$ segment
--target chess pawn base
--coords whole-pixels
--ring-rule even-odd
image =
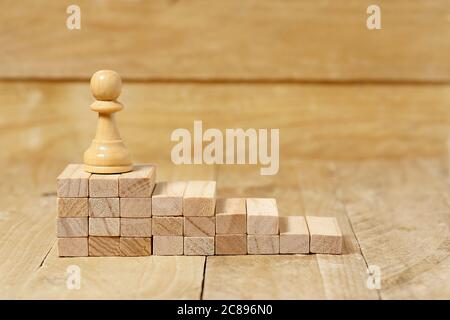
[[[89,149],[84,154],[84,170],[91,173],[109,174],[116,173],[120,173],[132,171],[132,165],[130,156],[122,141],[122,140],[104,142],[93,140]]]

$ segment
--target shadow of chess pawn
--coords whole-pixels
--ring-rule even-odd
[[[110,70],[102,70],[95,73],[92,77],[90,82],[90,86],[92,93],[96,100],[91,106],[92,111],[98,112],[98,119],[96,133],[95,137],[90,146],[84,153],[84,170],[93,173],[100,173],[107,174],[128,172],[132,170],[132,164],[131,157],[121,138],[116,124],[114,118],[114,113],[123,109],[123,105],[116,100],[120,95],[122,83],[119,74]]]

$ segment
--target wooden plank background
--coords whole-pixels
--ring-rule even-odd
[[[115,0],[107,1],[80,0],[76,2],[81,7],[81,30],[70,31],[65,27],[66,9],[73,1],[1,0],[0,5],[0,79],[42,78],[47,79],[87,79],[98,69],[114,69],[128,80],[179,81],[369,81],[448,82],[450,78],[450,28],[448,0],[376,0],[382,10],[382,30],[369,31],[366,27],[367,7],[375,2],[368,0],[319,0],[315,1],[301,0],[260,1],[244,0],[211,1],[207,0],[180,1],[172,0],[138,1]]]
[[[450,206],[448,144],[450,133],[450,0],[378,0],[382,10],[382,30],[370,31],[366,29],[366,8],[373,0],[286,0],[168,1],[80,0],[76,2],[81,8],[82,30],[70,31],[65,28],[66,9],[73,1],[0,0],[0,167],[0,254],[0,298],[52,298],[235,299],[276,298],[295,299],[450,299]],[[96,115],[88,109],[93,99],[87,82],[94,71],[105,68],[117,70],[125,80],[120,100],[126,108],[116,116],[120,132],[135,162],[156,162],[158,180],[217,179],[219,196],[276,196],[281,214],[335,215],[344,233],[344,255],[201,257],[90,258],[58,259],[55,250],[55,178],[67,163],[80,162],[94,134]],[[208,165],[176,166],[170,161],[170,133],[178,127],[192,130],[193,120],[202,120],[205,128],[280,128],[280,170],[277,176],[259,176],[259,166]],[[65,287],[67,265],[72,264],[82,266],[83,288],[72,292]],[[368,265],[380,266],[383,286],[378,291],[366,288]]]

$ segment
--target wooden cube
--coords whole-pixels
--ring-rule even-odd
[[[215,217],[184,217],[184,235],[190,237],[206,237],[215,236],[215,223],[216,225]]]
[[[88,198],[57,198],[57,209],[59,217],[87,217],[89,214]]]
[[[58,238],[58,253],[60,257],[88,257],[88,237],[82,237],[80,238]]]
[[[216,181],[189,181],[185,190],[183,200],[183,216],[214,216],[215,212],[215,205]]]
[[[70,217],[68,218],[57,218],[57,238],[69,238],[88,237],[88,217]]]
[[[143,218],[152,216],[152,198],[146,198],[138,197],[136,198],[120,198],[120,213],[121,217],[132,218]]]
[[[152,233],[152,218],[120,218],[121,223],[120,234],[124,237],[151,237]]]
[[[306,219],[310,234],[310,253],[333,254],[342,254],[343,237],[337,221],[335,217],[325,217],[307,216]]]
[[[120,174],[92,174],[89,179],[89,197],[94,198],[100,197],[113,198],[117,198],[119,195],[119,185],[118,183]]]
[[[216,234],[246,234],[247,227],[246,220],[246,198],[226,198],[222,199],[216,199]]]
[[[103,237],[89,236],[89,256],[95,256],[99,257],[104,256],[121,256],[120,245],[120,241],[119,237]]]
[[[119,180],[119,193],[120,197],[151,197],[155,184],[156,170],[155,166],[151,165],[137,165],[133,167],[133,171],[121,174]]]
[[[309,233],[305,218],[302,216],[288,216],[279,218],[280,230],[280,254],[296,254],[309,253]]]
[[[187,183],[183,181],[177,181],[175,182],[160,182],[156,184],[154,191],[152,195],[152,214],[156,216],[183,216],[183,197],[186,187]]]
[[[122,256],[147,256],[151,255],[151,237],[144,238],[136,237],[120,237],[120,252]]]
[[[247,235],[247,246],[248,254],[279,254],[279,235]]]
[[[162,256],[163,255],[183,255],[183,236],[153,236],[153,254]]]
[[[89,218],[89,236],[96,236],[113,237],[120,236],[120,218]]]
[[[152,218],[152,234],[155,236],[167,236],[176,235],[180,236],[183,235],[183,217],[159,217],[157,216]]]
[[[83,170],[83,165],[79,164],[69,164],[57,178],[57,197],[88,197],[88,181],[91,174]]]
[[[248,198],[246,202],[247,208],[247,234],[269,234],[274,235],[279,233],[279,226],[278,211],[277,207],[276,200],[272,198]]]
[[[215,251],[216,255],[247,255],[247,234],[217,234],[215,238],[215,246],[216,250]]]
[[[108,217],[110,218],[114,217],[118,218],[120,215],[119,198],[89,198],[89,217],[104,218]]]
[[[184,254],[187,255],[198,255],[203,256],[214,255],[214,237],[185,237],[184,240]]]

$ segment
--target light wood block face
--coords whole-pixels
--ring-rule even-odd
[[[216,234],[245,234],[247,229],[246,214],[246,198],[224,198],[216,200]]]
[[[279,254],[279,235],[248,235],[247,242],[248,248],[248,254]]]
[[[151,198],[120,198],[120,213],[121,217],[134,218],[143,218],[152,216],[152,202]]]
[[[156,216],[179,216],[183,215],[183,197],[186,187],[187,183],[183,181],[177,181],[175,182],[161,182],[156,184],[155,189],[152,195],[152,214]]]
[[[215,217],[184,217],[184,235],[190,237],[202,237],[215,236],[215,226],[216,222]]]
[[[88,257],[88,237],[83,237],[81,238],[58,238],[58,255],[61,257]]]
[[[155,166],[151,165],[137,165],[133,167],[133,171],[121,174],[119,180],[119,193],[120,197],[151,197],[154,188],[156,175],[156,170]]]
[[[120,230],[120,235],[124,237],[151,237],[152,233],[152,218],[121,218],[120,221],[121,221]]]
[[[57,208],[59,217],[87,217],[89,214],[88,198],[57,198]]]
[[[309,253],[309,233],[305,218],[302,216],[288,216],[279,218],[280,228],[280,254],[304,254]]]
[[[89,236],[89,256],[95,256],[99,257],[104,256],[121,256],[120,245],[120,237],[103,237]]]
[[[247,254],[247,234],[218,234],[215,238],[215,246],[216,250],[215,251],[216,255],[243,255]]]
[[[182,236],[183,232],[184,218],[182,217],[152,217],[152,234],[155,236]]]
[[[87,237],[88,235],[88,217],[72,217],[70,218],[57,218],[57,238],[66,238]]]
[[[82,164],[69,164],[57,178],[57,197],[88,197],[89,193],[88,192],[88,181],[91,174],[84,171]]]
[[[216,181],[189,181],[185,190],[183,200],[183,212],[184,216],[214,216],[215,212],[215,205]]]
[[[342,254],[342,249],[343,237],[337,221],[335,217],[325,217],[307,216],[306,219],[310,234],[310,253],[333,254]]]
[[[92,174],[89,179],[89,197],[98,197],[117,198],[119,195],[119,185],[118,181],[120,174]]]
[[[184,254],[187,255],[198,255],[203,256],[214,255],[214,237],[185,237],[184,240]]]
[[[89,216],[99,218],[113,217],[118,218],[120,215],[119,198],[89,198]]]
[[[183,255],[183,236],[153,236],[153,255]]]
[[[89,235],[94,236],[113,237],[120,236],[120,218],[89,218]]]
[[[278,211],[277,207],[276,200],[272,198],[247,198],[246,202],[247,208],[247,234],[272,234],[274,235],[279,233],[279,226]]]
[[[121,256],[147,256],[151,255],[151,250],[152,242],[150,237],[143,238],[137,237],[120,237],[120,250]]]

